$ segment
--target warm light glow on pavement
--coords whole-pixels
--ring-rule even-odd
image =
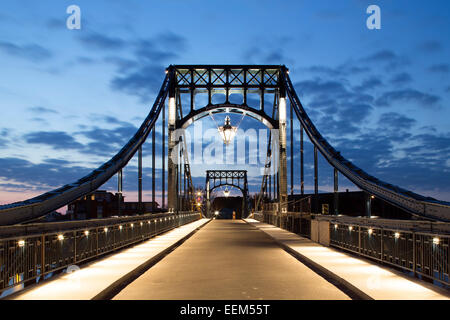
[[[62,300],[66,299],[81,300],[86,300],[92,298],[120,278],[138,267],[200,226],[207,222],[209,219],[202,219],[169,231],[154,238],[93,263],[71,273],[66,273],[44,283],[31,290],[27,291],[15,298],[22,300]]]
[[[302,255],[320,265],[353,285],[374,299],[391,300],[425,300],[448,299],[450,298],[439,292],[429,289],[427,285],[389,269],[363,259],[359,259],[354,256],[339,251],[329,247],[323,246],[310,240],[268,224],[262,223],[253,219],[246,219],[246,221],[263,231],[275,239],[283,243]]]

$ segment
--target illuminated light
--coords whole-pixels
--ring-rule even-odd
[[[218,216],[219,215],[219,211],[215,211],[215,215]]]
[[[143,226],[143,222],[140,222],[140,226]]]
[[[433,240],[433,244],[438,245],[440,241],[441,240],[437,237],[434,237]]]
[[[151,221],[149,219],[148,224],[151,224]]]
[[[108,228],[105,227],[104,230],[105,233],[108,232]]]
[[[169,109],[168,120],[168,124],[171,125],[175,125],[176,117],[176,108],[175,97],[169,97],[169,106],[168,111]]]
[[[25,241],[23,240],[19,240],[18,242],[18,246],[21,247],[23,247],[25,245]]]
[[[371,235],[372,235],[373,231],[373,229],[371,228],[369,229],[368,230],[368,234]]]
[[[165,74],[168,74],[169,70],[167,69],[165,69]]]
[[[64,240],[64,236],[61,234],[60,233],[57,237],[59,241],[60,239],[60,241]]]
[[[123,230],[121,229],[123,228],[121,224],[119,227],[119,230]]]
[[[231,122],[229,117],[228,115],[225,119],[224,125],[217,128],[223,140],[225,145],[228,145],[233,139],[236,133],[237,129],[237,127],[231,126]]]
[[[334,224],[334,229],[336,230],[338,228],[338,224]]]
[[[132,229],[134,226],[134,224],[132,222],[130,226],[131,226]]]
[[[84,232],[85,236],[88,236],[89,235],[89,231],[87,230],[85,231]]]
[[[230,191],[226,188],[224,191],[224,196],[227,197],[230,195]]]
[[[286,99],[285,97],[281,97],[279,101],[279,121],[282,123],[286,123]]]
[[[201,191],[197,192],[197,196],[201,196],[201,192],[199,192]]]
[[[371,195],[371,199],[374,199],[376,197],[373,195]]]
[[[348,229],[350,231],[354,230],[353,229],[353,226],[349,226]]]
[[[395,232],[394,236],[397,240],[400,236],[400,233],[399,232]]]

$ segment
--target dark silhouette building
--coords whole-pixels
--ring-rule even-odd
[[[89,195],[81,198],[73,202],[68,205],[67,215],[69,215],[72,220],[77,220],[103,218],[115,216],[125,216],[155,212],[161,212],[161,210],[158,203],[148,202],[125,202],[125,197],[103,190],[99,190]]]

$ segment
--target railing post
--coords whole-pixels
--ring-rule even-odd
[[[74,264],[76,263],[77,259],[77,238],[76,240],[77,231],[74,231]]]
[[[415,277],[416,275],[416,236],[415,232],[412,233],[413,237],[413,271]]]
[[[99,243],[98,238],[99,228],[96,228],[96,255],[98,255],[99,251]]]
[[[41,280],[43,280],[45,272],[45,239],[45,235],[42,235],[41,238],[41,275]]]
[[[361,254],[361,226],[358,226],[358,253]]]

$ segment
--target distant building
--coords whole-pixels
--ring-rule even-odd
[[[120,207],[119,204],[119,194],[115,194],[102,190],[97,190],[97,191],[89,195],[83,197],[73,202],[68,205],[67,214],[73,220],[78,220],[104,218],[114,216],[118,216],[133,215],[152,212],[153,206],[153,202],[141,202],[141,208],[139,208],[139,202],[125,202],[124,196],[120,197]],[[154,204],[155,212],[161,212],[159,205],[156,201]]]

